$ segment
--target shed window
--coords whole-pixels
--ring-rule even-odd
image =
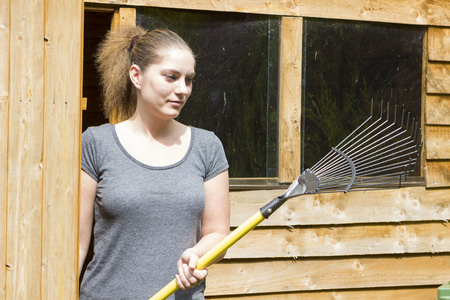
[[[302,170],[313,165],[353,130],[369,115],[371,99],[376,104],[390,102],[391,112],[396,104],[398,108],[398,114],[404,109],[410,112],[420,127],[421,119],[422,70],[424,27],[361,22],[354,22],[319,19],[304,19],[303,39],[302,134]]]
[[[137,24],[149,29],[167,28],[176,32],[189,43],[197,57],[196,74],[193,92],[179,118],[183,123],[214,131],[223,143],[230,166],[230,177],[277,177],[277,107],[278,95],[279,17],[231,13],[221,13],[148,8],[137,8]]]

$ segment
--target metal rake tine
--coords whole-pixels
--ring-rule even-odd
[[[351,149],[351,151],[345,152],[349,155],[351,155],[353,156],[360,153],[360,152],[364,150],[369,151],[376,147],[377,144],[384,143],[383,139],[387,139],[398,130],[393,131],[390,133],[374,141],[367,145],[363,145],[368,142],[373,138],[371,138],[366,141],[365,141],[359,145],[360,147],[363,146],[365,146],[364,147],[358,150],[357,146],[355,149]],[[381,133],[388,129],[394,125],[394,123],[393,123],[388,127],[384,129],[384,130],[379,133]],[[368,147],[372,147],[370,149],[366,150]],[[363,155],[366,152],[362,152]],[[352,151],[356,151],[355,153]],[[375,137],[376,136],[372,137],[375,138]]]
[[[384,172],[390,170],[394,170],[399,168],[399,166],[404,166],[402,165],[406,162],[404,161],[396,163],[395,163],[385,166],[382,168],[376,168],[371,170],[367,172],[364,172],[360,174],[357,175],[362,176],[362,175],[366,176],[374,174],[377,174],[383,171]]]
[[[363,160],[366,156],[367,156],[369,152],[372,158],[375,154],[375,156],[378,156],[381,151],[381,153],[385,153],[391,151],[392,151],[401,147],[405,147],[409,144],[415,142],[410,137],[406,137],[393,143],[388,144],[389,141],[394,138],[398,137],[402,134],[400,133],[393,137],[384,141],[379,141],[381,142],[377,145],[381,147],[377,150],[373,151],[377,146],[376,144],[369,149],[368,149],[363,153],[359,153],[358,152],[359,156],[351,155],[353,161],[355,162]],[[383,145],[382,147],[380,146]]]
[[[397,105],[395,105],[394,108],[394,119],[393,123],[396,123],[397,111]]]
[[[337,145],[334,147],[336,148],[340,146],[343,143],[351,136],[355,133],[362,127],[372,118],[373,114],[373,98],[371,101],[371,112],[369,117],[361,124],[354,130],[345,138]],[[381,119],[380,117],[377,121]]]
[[[341,147],[339,149],[342,151],[346,151],[348,154],[350,150],[345,148],[349,142],[351,142],[360,135],[364,133],[367,130],[373,125],[375,125],[378,121],[383,119],[383,100],[381,100],[380,118],[363,131],[351,140]],[[381,124],[370,132],[365,135],[364,137],[366,137],[370,134],[372,133],[383,125],[389,121],[389,102],[387,103],[386,116],[386,120]],[[358,144],[362,139],[361,137],[360,139],[354,144]],[[339,147],[341,143],[335,147],[336,148],[338,148]],[[381,132],[377,133],[380,134],[381,134]],[[392,123],[392,125],[396,123]]]
[[[396,152],[391,154],[384,157],[381,157],[377,159],[368,160],[363,163],[365,164],[358,165],[360,164],[355,164],[358,166],[358,170],[364,170],[368,166],[372,167],[376,165],[378,165],[374,163],[379,162],[384,163],[388,161],[391,161],[391,159],[386,160],[386,158],[389,158],[402,153],[403,152],[415,148],[415,146],[411,146],[411,147]],[[406,154],[395,157],[397,158],[402,157]],[[413,154],[416,150],[412,151],[414,152],[407,153],[409,154]]]
[[[314,172],[315,173],[319,171],[320,169],[318,168],[323,166],[323,165],[330,156],[336,156],[336,153],[332,151],[330,151],[312,167],[311,168]],[[369,121],[372,117],[373,103],[373,99],[372,102],[371,113],[369,117],[351,133],[338,144],[335,148],[337,148],[355,133]],[[379,118],[378,120],[376,120],[374,124],[380,120]],[[373,124],[368,127],[371,128],[369,127],[374,125]]]
[[[375,126],[378,122],[382,120],[382,118],[380,118],[375,121],[375,122],[371,124],[366,128],[359,133],[357,135],[356,133],[356,130],[354,131],[349,135],[340,143],[334,148],[344,149],[349,143],[350,143],[361,135],[365,133],[366,131],[370,130],[371,127]],[[351,139],[341,146],[341,144],[349,138],[352,137]],[[356,134],[354,137],[351,135]]]
[[[378,155],[377,153],[384,151],[391,151],[403,146],[404,145],[396,145],[398,144],[405,141],[407,139],[406,144],[413,142],[413,141],[408,138],[404,138],[404,139],[398,141],[391,144],[389,144],[370,153],[372,156],[376,154],[378,157],[379,153]],[[352,159],[354,162],[359,161],[361,161],[365,157],[362,155],[366,155],[375,148],[377,147],[376,143],[374,146],[362,153],[358,153],[358,155],[352,155]],[[402,134],[400,133],[382,142],[384,144],[395,138],[400,136]],[[391,148],[390,150],[388,149]]]
[[[406,122],[406,126],[405,128],[407,131],[409,123],[410,112],[408,112],[407,121]]]
[[[371,154],[371,159],[373,159],[382,155],[396,150],[407,145],[408,144],[412,143],[412,141],[409,141],[402,145],[397,145],[397,146],[390,149],[388,149],[392,146],[396,146],[392,144],[387,146],[387,147],[380,149],[372,153]],[[361,157],[357,159],[353,159],[354,164],[358,164],[363,163],[366,161],[364,157]],[[383,150],[384,150],[384,152],[380,152]],[[415,149],[415,146],[411,146],[414,147]]]

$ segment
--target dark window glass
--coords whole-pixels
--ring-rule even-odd
[[[303,94],[302,125],[302,170],[312,166],[370,115],[371,99],[374,103],[374,112],[378,111],[383,99],[384,108],[389,101],[391,115],[396,104],[398,117],[403,109],[410,112],[420,127],[421,104],[423,39],[425,30],[423,27],[388,24],[354,22],[319,19],[305,19],[303,38]]]
[[[205,12],[147,8],[137,8],[137,24],[149,29],[167,28],[176,32],[187,41],[196,55],[197,61],[193,92],[179,118],[182,123],[214,131],[223,143],[230,166],[230,177],[277,177],[277,117],[278,79],[279,17],[244,14]]]

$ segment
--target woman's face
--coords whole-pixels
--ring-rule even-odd
[[[160,52],[162,58],[161,62],[151,65],[143,72],[137,68],[137,75],[133,71],[133,65],[129,74],[138,91],[138,98],[137,109],[143,109],[154,117],[165,119],[170,119],[178,116],[182,108],[191,94],[195,72],[195,60],[190,51],[175,48]],[[133,81],[133,76],[137,81]]]

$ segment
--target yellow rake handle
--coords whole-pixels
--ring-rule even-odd
[[[223,240],[215,246],[200,258],[197,265],[196,269],[202,270],[210,264],[240,239],[253,229],[264,220],[267,219],[261,214],[260,210],[232,232]],[[163,300],[165,299],[178,290],[178,286],[175,279],[174,279],[153,296],[149,300]]]

